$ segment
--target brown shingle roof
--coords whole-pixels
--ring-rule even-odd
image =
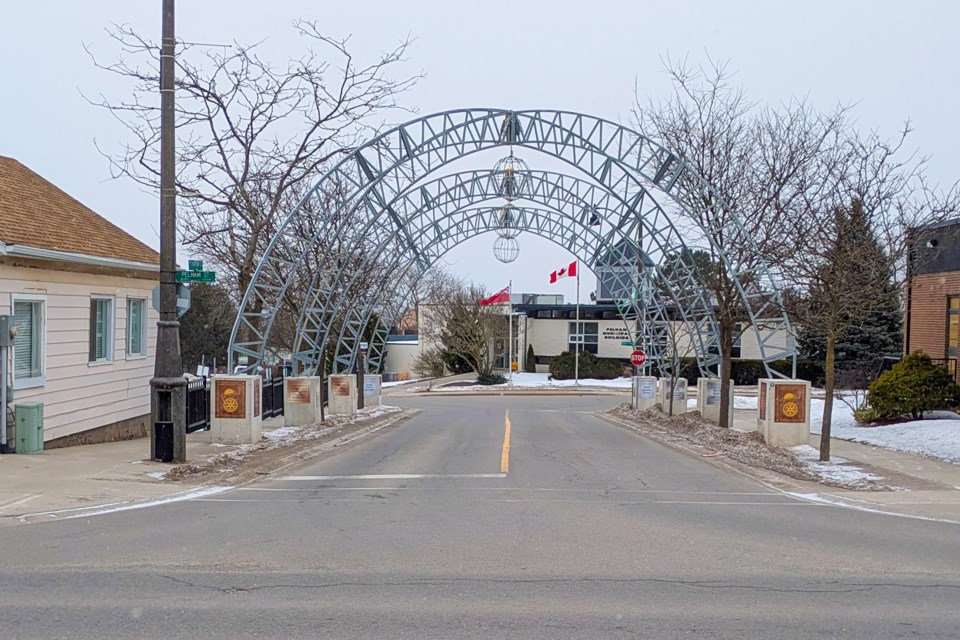
[[[159,262],[158,253],[64,192],[16,160],[0,155],[0,241],[10,244],[155,264]]]

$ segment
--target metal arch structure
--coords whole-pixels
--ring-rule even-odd
[[[316,215],[321,221],[346,220],[348,229],[358,216],[372,215],[393,234],[400,246],[424,269],[429,261],[389,202],[451,162],[482,151],[505,146],[530,149],[565,163],[609,192],[621,194],[636,216],[648,195],[664,203],[658,208],[693,245],[710,246],[733,280],[755,332],[764,364],[796,354],[792,346],[778,347],[770,338],[779,333],[791,334],[774,279],[736,213],[728,209],[713,188],[675,154],[644,135],[607,120],[573,112],[540,110],[466,109],[425,116],[396,127],[361,146],[320,177],[293,212],[283,221],[264,253],[243,299],[231,336],[229,352],[231,367],[240,355],[247,357],[251,366],[263,360],[276,312],[292,283],[312,282],[307,258],[326,238],[300,233],[299,218]],[[705,205],[724,210],[723,226],[710,228],[701,221]],[[736,256],[728,256],[715,241],[716,236],[742,248]],[[754,285],[744,287],[740,275],[749,274]],[[363,239],[352,235],[349,240],[362,248]],[[306,305],[315,292],[309,289],[303,299]],[[765,335],[760,330],[760,320],[771,332]]]
[[[350,290],[374,260],[383,260],[382,255],[393,255],[382,266],[389,274],[404,273],[415,263],[421,263],[411,252],[403,252],[403,243],[412,241],[430,264],[468,237],[459,234],[463,210],[502,196],[498,178],[488,170],[456,173],[414,187],[387,204],[408,231],[402,239],[378,222],[376,208],[369,211],[358,234],[372,241],[364,248],[367,258],[359,268],[351,261],[349,269],[335,268],[316,274],[310,288],[312,296],[302,310],[296,334],[299,342],[295,351],[296,366],[309,372],[325,345],[331,344],[329,317],[344,317],[337,342],[340,346],[333,362],[334,370],[351,369],[356,356],[350,345],[357,345],[371,315],[349,313],[351,308],[377,305],[376,296],[364,298],[362,291],[346,297],[337,293]],[[629,260],[619,252],[633,241],[643,256],[666,260],[688,246],[669,220],[664,218],[655,201],[647,197],[645,210],[636,211],[619,195],[567,174],[538,171],[513,176],[522,187],[514,194],[514,202],[524,200],[543,206],[553,217],[526,215],[526,209],[514,219],[515,227],[552,240],[592,266],[601,260]],[[676,265],[656,272],[661,285],[642,295],[618,301],[627,329],[634,335],[640,330],[648,332],[641,342],[663,371],[670,369],[664,358],[667,337],[648,330],[665,326],[668,305],[675,309],[693,343],[694,353],[708,376],[710,366],[719,363],[719,346],[710,300],[701,287],[695,265]],[[492,213],[483,225],[475,223],[471,230],[474,235],[498,229],[502,221]],[[631,291],[644,288],[619,273],[616,290]]]
[[[595,235],[551,211],[535,208],[518,207],[515,211],[525,230],[550,240],[585,261],[595,254],[595,244],[610,246],[601,236]],[[449,216],[452,220],[442,237],[429,247],[429,253],[438,258],[459,244],[478,235],[499,230],[499,207],[460,210]],[[357,357],[358,330],[371,321],[372,309],[365,315],[351,313],[350,318],[341,328],[337,343],[337,354],[333,361],[334,369],[352,370]],[[641,306],[644,310],[644,320],[655,332],[663,329],[670,320],[664,301],[655,297],[660,293],[650,297],[640,296],[635,300],[621,301],[621,309],[630,304],[631,309]],[[644,344],[651,356],[650,360],[656,363],[664,374],[670,370],[665,343],[652,340]],[[408,300],[409,295],[387,296],[387,300],[400,304],[391,311],[380,308],[375,310],[381,318],[397,318],[406,309],[400,301]],[[716,337],[709,330],[710,317],[701,320],[690,333],[690,321],[684,320],[688,332],[697,342],[705,336]],[[308,365],[319,362],[317,352],[325,342],[320,341],[313,351],[299,352],[296,357]],[[420,276],[416,261],[409,261],[401,273]],[[658,271],[652,276],[665,286],[656,292],[671,292],[670,286],[663,277],[663,271]],[[636,327],[629,315],[624,312],[623,319],[628,330],[635,335]],[[705,362],[718,363],[718,356],[707,353]],[[704,353],[703,344],[695,345],[698,354]],[[620,286],[634,285],[637,283],[621,281]],[[614,244],[609,251],[619,251]],[[709,370],[704,370],[705,375],[713,375]],[[375,370],[375,361],[368,370]],[[378,334],[379,339],[385,339],[385,335]],[[646,301],[638,306],[638,301]],[[377,345],[379,351],[383,345]]]

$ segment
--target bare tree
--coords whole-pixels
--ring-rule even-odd
[[[259,44],[204,47],[181,44],[176,61],[177,117],[177,189],[182,213],[179,217],[182,242],[226,272],[239,295],[249,287],[256,264],[282,218],[323,168],[382,126],[377,120],[398,107],[396,98],[414,84],[419,76],[394,79],[389,75],[404,59],[409,39],[367,64],[357,64],[344,41],[322,34],[315,23],[297,19],[292,26],[306,53],[277,66],[261,57]],[[101,64],[87,48],[96,66],[130,81],[129,96],[116,100],[102,96],[90,101],[109,110],[127,129],[131,139],[117,152],[102,150],[111,163],[113,177],[127,177],[155,192],[159,185],[159,104],[155,99],[159,78],[159,45],[125,25],[107,31],[122,52],[115,63]]]
[[[443,291],[444,299],[433,304],[421,304],[419,308],[419,327],[422,345],[426,348],[436,346],[452,356],[462,359],[481,378],[492,374],[496,356],[494,348],[498,340],[506,340],[508,333],[507,317],[502,305],[484,305],[479,302],[486,297],[486,292],[478,286],[462,284],[457,288]]]
[[[673,82],[674,92],[668,99],[638,101],[633,114],[640,129],[660,140],[714,188],[703,192],[694,212],[701,227],[710,231],[709,257],[696,261],[701,265],[700,278],[715,302],[721,353],[721,426],[729,427],[731,357],[737,324],[751,320],[738,284],[757,293],[769,284],[759,282],[773,245],[784,242],[779,214],[803,194],[795,185],[804,165],[816,159],[844,117],[842,108],[824,117],[814,113],[804,102],[796,101],[778,110],[759,107],[730,82],[732,75],[722,63],[706,68],[693,68],[684,61],[675,63],[667,59],[664,68]],[[722,255],[739,266],[739,273],[730,273]],[[744,231],[732,234],[734,214],[738,217]]]
[[[794,247],[785,247],[780,261],[791,280],[803,288],[803,295],[795,298],[790,312],[805,329],[825,338],[825,404],[821,429],[820,460],[829,460],[833,401],[837,380],[836,346],[839,340],[897,295],[905,280],[909,229],[955,215],[960,208],[960,196],[955,188],[945,193],[930,188],[925,181],[925,160],[906,152],[904,146],[911,130],[908,122],[895,140],[885,140],[875,132],[863,135],[847,127],[838,142],[807,168],[811,177],[804,182],[816,188],[799,187],[807,194],[796,202],[798,207],[782,218]]]

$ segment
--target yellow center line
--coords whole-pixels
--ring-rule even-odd
[[[501,456],[501,466],[500,471],[505,474],[509,472],[509,460],[510,444],[511,424],[509,416],[509,410],[506,410],[505,417],[505,430]]]

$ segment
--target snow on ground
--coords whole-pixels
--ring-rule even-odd
[[[755,396],[734,396],[734,409],[758,409],[758,398]]]
[[[831,427],[831,436],[835,438],[877,446],[893,450],[917,454],[960,464],[960,416],[952,412],[931,412],[934,418],[879,426],[866,426],[858,424],[854,418],[852,409],[841,401],[834,400]],[[811,433],[819,434],[821,430],[824,400],[813,398],[811,402]]]
[[[144,474],[156,480],[163,480],[166,475],[166,471],[162,472],[156,471],[158,472],[151,472]]]
[[[509,387],[516,388],[549,388],[572,387],[576,386],[575,380],[548,380],[550,373],[538,373],[514,372],[512,381],[502,385],[483,386],[479,385],[473,386],[452,386],[434,387],[434,390],[441,390],[456,391],[489,389]],[[579,386],[623,389],[630,389],[632,385],[632,377],[622,377],[613,380],[579,379]]]
[[[809,445],[800,445],[790,448],[797,458],[806,468],[808,472],[830,482],[853,487],[861,487],[871,482],[882,480],[882,477],[863,471],[857,466],[850,464],[848,460],[832,455],[830,462],[819,462],[819,451]]]
[[[419,381],[421,379],[410,379],[406,380],[400,380],[388,382],[383,382],[381,385],[382,388],[388,388],[406,384]]]

